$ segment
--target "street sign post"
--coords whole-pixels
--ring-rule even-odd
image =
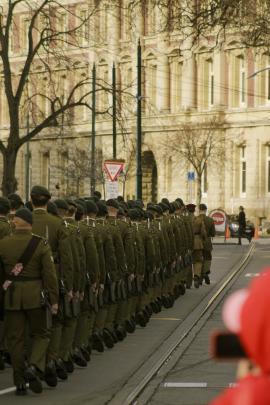
[[[122,160],[106,160],[104,163],[104,170],[107,175],[105,181],[105,185],[106,199],[114,199],[118,197],[119,193],[119,189],[118,178],[124,167],[124,161]]]
[[[192,202],[193,196],[193,189],[195,178],[195,172],[193,171],[188,171],[187,173],[188,187],[188,191],[189,201]]]
[[[209,215],[214,221],[216,232],[219,234],[225,234],[227,222],[227,217],[226,212],[220,209],[215,209],[217,210],[212,210],[209,214]]]

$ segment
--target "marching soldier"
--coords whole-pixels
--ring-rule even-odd
[[[0,239],[1,239],[11,233],[11,225],[8,218],[8,215],[10,211],[11,207],[10,202],[7,198],[1,197],[0,198]],[[0,370],[3,370],[5,367],[3,356],[5,350],[4,331],[4,324],[2,320],[1,322],[1,318],[3,318],[3,313],[1,313],[1,301],[0,304]]]
[[[46,353],[50,336],[46,319],[46,309],[41,306],[44,288],[47,294],[47,303],[53,315],[57,313],[58,307],[58,288],[56,274],[51,250],[46,240],[32,234],[32,214],[28,209],[22,208],[15,213],[14,219],[15,229],[14,234],[5,237],[0,241],[1,277],[1,285],[5,293],[6,338],[12,362],[14,383],[17,395],[25,395],[27,391],[25,382],[29,382],[29,388],[36,393],[42,393],[42,386],[39,375],[45,371]],[[26,326],[28,326],[32,337],[31,350],[28,360],[29,365],[25,368],[25,346]]]
[[[214,222],[212,218],[206,215],[207,210],[207,206],[205,204],[201,204],[200,203],[199,208],[200,215],[204,221],[207,236],[204,242],[203,255],[202,279],[203,280],[204,280],[206,284],[210,284],[210,277],[209,277],[211,266],[212,257],[212,253],[211,253],[213,249],[212,240],[211,238],[215,236],[215,227]]]
[[[69,301],[73,296],[72,287],[73,289],[73,271],[71,250],[67,232],[61,219],[48,213],[47,210],[47,205],[51,197],[50,193],[45,187],[36,185],[32,189],[30,194],[33,207],[33,232],[38,235],[47,239],[51,248],[55,265],[59,287],[59,304],[61,304],[61,309],[56,316],[53,317],[53,321],[51,333],[50,342],[47,353],[47,363],[45,373],[45,380],[48,385],[54,387],[57,385],[57,377],[63,380],[67,379],[67,373],[63,362],[59,360],[59,351],[61,339],[62,327],[62,323],[64,315],[64,310],[65,302]]]

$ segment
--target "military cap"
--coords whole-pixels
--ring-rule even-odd
[[[136,206],[141,208],[142,210],[144,208],[144,204],[142,200],[140,199],[138,199],[134,202],[136,202]]]
[[[7,214],[10,210],[11,206],[9,199],[8,199],[4,197],[0,197],[0,207],[1,211],[6,211]]]
[[[96,214],[98,213],[98,209],[97,205],[94,201],[89,199],[85,201],[86,213],[88,214],[92,214],[92,213]]]
[[[195,211],[196,205],[191,203],[186,205],[187,210],[191,213],[194,213]]]
[[[22,199],[19,195],[15,193],[12,193],[8,195],[8,200],[10,201],[11,207],[11,208],[16,209],[17,209],[22,205],[23,207],[24,203]]]
[[[105,202],[100,200],[100,201],[97,202],[98,211],[98,215],[100,216],[104,216],[107,215],[108,211],[107,207]]]
[[[77,204],[76,203],[73,199],[69,198],[65,199],[65,200],[69,206],[75,206],[73,207],[77,208]]]
[[[19,208],[15,213],[15,217],[19,217],[20,218],[26,222],[32,225],[32,213],[29,209],[25,208]]]
[[[67,210],[69,209],[68,204],[64,199],[57,199],[52,202],[56,205],[56,207],[60,209]]]
[[[128,210],[127,204],[125,204],[124,202],[119,204],[119,209],[122,209],[123,210],[125,214],[129,211]]]
[[[150,211],[148,210],[153,211],[159,213],[160,213],[160,209],[161,209],[161,213],[163,212],[161,208],[157,205],[156,204],[148,203],[147,206],[147,210]]]
[[[206,205],[202,203],[202,204],[199,205],[199,210],[203,211],[207,211],[207,206]]]
[[[168,211],[169,210],[169,206],[168,205],[161,202],[158,204],[160,206],[163,212]]]
[[[112,207],[116,209],[119,209],[119,204],[117,200],[113,199],[110,199],[106,201],[106,205],[109,207]]]
[[[83,215],[87,212],[86,211],[85,206],[79,202],[76,203],[77,213]]]
[[[169,207],[170,207],[170,203],[168,199],[166,198],[162,198],[161,202],[164,204],[165,204]]]
[[[96,190],[93,192],[93,196],[97,198],[99,200],[100,200],[102,196],[100,192]]]
[[[117,198],[117,200],[120,204],[121,201],[121,203],[125,201],[124,200],[123,196],[119,195]]]
[[[147,210],[144,212],[144,218],[150,220],[150,221],[154,219],[154,216],[152,212]]]
[[[177,198],[176,200],[181,206],[182,207],[186,206],[185,205],[182,199],[181,198]]]
[[[47,205],[47,212],[53,215],[57,216],[58,214],[58,212],[57,207],[55,203],[51,201],[49,201]]]
[[[142,218],[142,214],[141,214],[140,210],[137,209],[137,208],[133,208],[129,210],[128,213],[129,218],[133,221],[140,220]]]
[[[131,209],[135,207],[135,201],[133,200],[128,200],[127,203],[128,208]]]
[[[25,207],[31,211],[33,211],[33,206],[31,201],[27,201],[25,204]]]
[[[44,196],[50,198],[51,198],[51,195],[46,187],[41,186],[37,185],[36,185],[32,187],[31,191],[31,195],[36,196]]]

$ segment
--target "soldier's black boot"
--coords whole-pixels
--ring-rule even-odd
[[[47,364],[45,370],[44,376],[44,380],[48,386],[52,387],[56,387],[57,385],[57,377],[55,365],[53,360],[50,360]]]
[[[68,360],[64,361],[63,359],[63,362],[65,366],[66,371],[69,373],[73,373],[74,369],[74,365],[71,357],[69,357]]]
[[[86,345],[84,345],[81,347],[81,351],[83,356],[88,363],[91,359],[90,353],[91,354],[88,350],[88,349]],[[103,351],[102,349],[103,352],[104,350],[104,346],[102,340],[100,339],[102,346]]]
[[[23,396],[27,395],[27,390],[26,385],[25,383],[21,383],[23,384],[16,385],[16,388],[15,395],[19,396]]]
[[[145,316],[142,311],[140,311],[136,313],[135,320],[138,325],[142,327],[145,327],[147,323],[146,317]]]
[[[42,384],[40,378],[39,378],[37,370],[34,365],[31,365],[27,367],[24,374],[25,379],[29,382],[29,388],[32,392],[37,393],[37,394],[42,393],[43,387],[42,389]]]
[[[200,284],[200,279],[196,274],[194,277],[194,284],[195,288],[199,288]]]
[[[105,344],[107,348],[111,348],[110,349],[114,347],[114,339],[112,335],[108,329],[104,329],[103,332],[103,339]]]
[[[67,371],[65,367],[64,363],[59,357],[55,363],[56,369],[56,373],[58,378],[62,380],[67,380],[68,376]]]
[[[95,350],[101,353],[102,352],[104,352],[104,345],[102,339],[97,332],[92,335],[92,346],[93,350]],[[82,350],[82,352],[84,356],[84,352]],[[88,362],[90,360],[90,356],[89,355],[89,359]],[[86,358],[85,355],[84,357]]]
[[[125,322],[125,328],[128,333],[134,333],[136,328],[136,326],[132,321],[127,319]]]
[[[1,371],[5,369],[5,365],[4,361],[3,354],[4,353],[0,352],[0,369]]]
[[[186,291],[185,283],[183,282],[179,284],[179,287],[180,295],[184,295]]]
[[[204,276],[204,280],[207,285],[210,285],[210,279],[209,274],[205,274]]]
[[[76,365],[77,365],[81,367],[87,367],[87,362],[84,358],[80,350],[81,349],[76,348],[74,349],[73,360]]]

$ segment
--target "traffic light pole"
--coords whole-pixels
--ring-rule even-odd
[[[142,137],[141,102],[142,97],[141,92],[141,48],[140,41],[139,39],[137,50],[137,123],[136,144],[137,142],[136,157],[137,166],[136,171],[136,199],[142,199],[142,160],[141,156],[142,152]]]

